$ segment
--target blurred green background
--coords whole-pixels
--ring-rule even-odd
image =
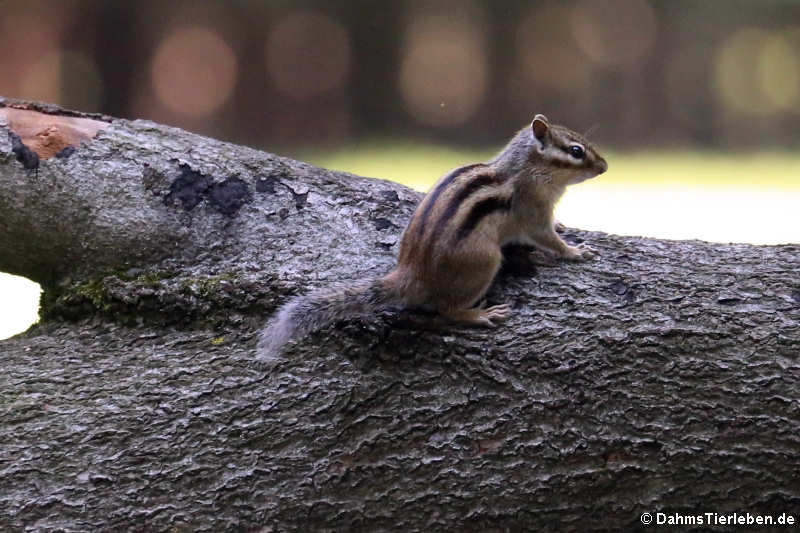
[[[358,0],[109,2],[97,0],[31,1],[0,1],[0,96],[50,101],[72,108],[129,118],[145,118],[357,174],[395,180],[424,191],[449,168],[490,157],[537,112],[588,135],[609,160],[609,173],[569,190],[556,215],[567,225],[631,235],[763,244],[800,241],[800,2],[784,0],[602,0],[556,1],[485,0],[391,1]],[[22,330],[35,320],[38,285],[0,273],[0,339]]]

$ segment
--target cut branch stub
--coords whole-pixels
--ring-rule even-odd
[[[77,146],[82,142],[93,138],[101,130],[108,126],[107,122],[87,118],[47,114],[29,109],[21,109],[9,107],[0,107],[0,117],[5,118],[11,131],[19,136],[21,143],[41,160],[45,160],[64,152],[68,148]]]

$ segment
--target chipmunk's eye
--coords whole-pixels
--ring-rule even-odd
[[[585,152],[583,147],[579,145],[575,144],[569,147],[569,152],[574,158],[579,159],[583,159],[585,155]]]

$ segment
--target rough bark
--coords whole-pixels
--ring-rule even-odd
[[[590,242],[600,257],[583,265],[515,259],[490,291],[489,302],[513,302],[515,316],[495,331],[426,326],[429,317],[392,311],[370,320],[341,322],[291,346],[280,364],[267,372],[252,365],[256,327],[287,296],[335,280],[377,275],[391,268],[396,240],[420,195],[396,184],[334,172],[147,122],[92,117],[109,124],[64,157],[42,158],[37,168],[24,162],[0,120],[0,268],[43,283],[43,321],[27,333],[0,343],[0,528],[4,531],[378,531],[572,531],[638,528],[642,512],[800,515],[800,246],[761,246],[664,241],[568,230],[567,240]],[[27,104],[52,115],[63,113],[54,107]]]

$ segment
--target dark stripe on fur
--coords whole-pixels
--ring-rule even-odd
[[[457,241],[463,240],[474,230],[483,218],[495,212],[510,210],[512,202],[511,197],[504,198],[500,197],[489,197],[474,204],[469,214],[458,230],[457,235]]]
[[[436,241],[438,236],[442,233],[449,222],[456,214],[466,200],[481,189],[492,184],[498,183],[497,177],[492,175],[485,174],[476,176],[471,180],[460,190],[454,196],[450,201],[435,224],[432,241]]]
[[[475,167],[483,165],[482,163],[476,163],[455,169],[439,182],[437,186],[427,195],[431,198],[426,198],[426,204],[422,212],[419,217],[416,228],[416,232],[419,237],[423,234],[427,220],[438,198],[451,183],[459,176]]]

